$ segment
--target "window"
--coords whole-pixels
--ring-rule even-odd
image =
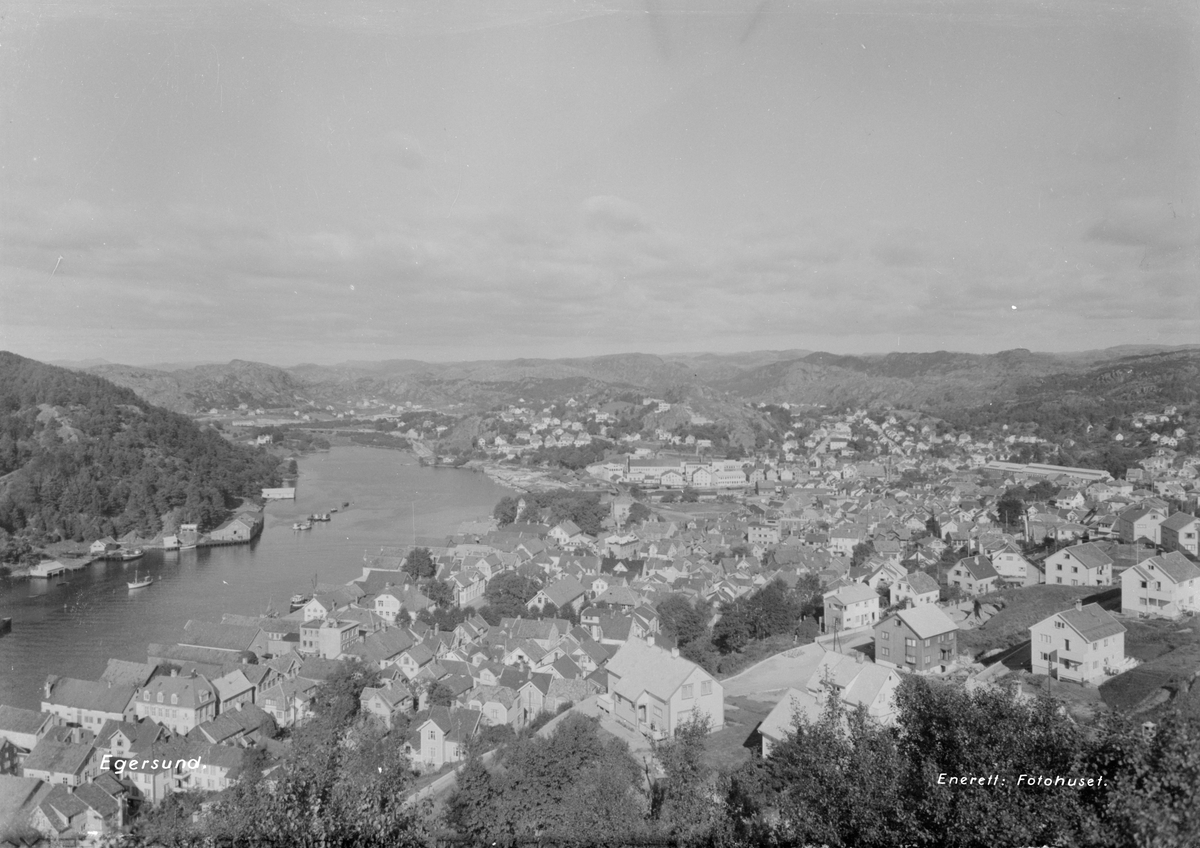
[[[701,696],[712,694],[712,681],[701,681]]]
[[[1058,571],[1062,571],[1063,567],[1061,563],[1056,564],[1056,570]]]
[[[890,648],[886,646],[882,646],[880,650],[881,656],[890,656]]]
[[[1052,641],[1050,634],[1040,634],[1040,643],[1049,643]]]
[[[1061,577],[1057,577],[1056,579],[1056,583],[1058,584],[1062,584],[1063,583],[1063,579]]]
[[[1078,573],[1078,567],[1074,566],[1072,566],[1071,573]]]
[[[925,639],[924,642],[924,647],[930,647],[931,643],[931,639]]]
[[[432,740],[436,740],[436,731],[432,728],[428,733],[428,739]]]
[[[1148,588],[1148,584],[1147,581],[1143,580],[1141,581],[1140,582],[1140,588],[1144,588],[1142,589]]]
[[[884,629],[881,633],[882,640],[886,641],[890,641],[890,633]]]
[[[1055,629],[1065,629],[1065,624],[1061,621],[1056,620],[1054,624]]]
[[[916,647],[916,640],[912,638],[905,638],[905,647]]]
[[[1066,639],[1065,642],[1064,649],[1069,651],[1070,649],[1071,651],[1071,646],[1070,639]]]
[[[694,684],[685,684],[682,688],[682,697],[685,699],[691,699],[695,696],[693,695],[694,689]]]
[[[171,697],[171,703],[174,704],[178,704],[178,695],[176,694],[172,694]]]

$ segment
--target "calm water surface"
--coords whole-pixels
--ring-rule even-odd
[[[483,475],[461,470],[422,468],[411,454],[390,450],[350,447],[302,458],[296,500],[268,504],[263,535],[252,545],[201,549],[174,553],[152,552],[136,562],[99,562],[71,575],[66,586],[51,580],[32,580],[0,585],[0,617],[13,617],[13,632],[0,638],[0,703],[38,709],[41,686],[47,674],[98,679],[109,657],[145,662],[148,642],[176,642],[188,618],[218,621],[224,613],[260,614],[270,605],[284,613],[292,594],[310,589],[315,574],[321,582],[341,583],[361,574],[364,553],[377,553],[381,546],[410,544],[415,529],[416,537],[444,537],[462,521],[489,515],[496,501],[508,492]],[[349,500],[352,506],[308,531],[294,532],[292,523],[314,512],[324,512]],[[130,591],[126,585],[136,573],[155,577],[151,587]]]

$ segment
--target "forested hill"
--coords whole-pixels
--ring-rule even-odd
[[[132,391],[95,376],[45,364],[7,352],[0,352],[0,536],[12,535],[36,544],[63,539],[85,540],[135,531],[149,536],[162,529],[164,518],[198,522],[209,528],[220,521],[240,496],[257,494],[260,487],[279,484],[278,461],[263,450],[252,450],[227,443],[216,431],[198,426],[187,417],[149,404]]]

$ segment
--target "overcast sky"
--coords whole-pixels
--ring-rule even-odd
[[[175,2],[8,2],[0,27],[0,347],[42,360],[100,358],[120,362],[259,360],[276,364],[394,358],[461,359],[804,348],[850,353],[901,350],[1082,350],[1125,343],[1200,343],[1200,142],[1200,17],[1188,0],[979,2],[709,0],[701,3],[496,0],[465,2],[179,0]]]

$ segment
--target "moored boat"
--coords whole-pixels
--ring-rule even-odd
[[[301,594],[294,594],[290,601],[290,610],[294,612],[304,607],[311,599]]]
[[[145,578],[139,578],[135,573],[135,581],[126,583],[130,590],[143,588],[150,585],[154,580],[150,575]]]

